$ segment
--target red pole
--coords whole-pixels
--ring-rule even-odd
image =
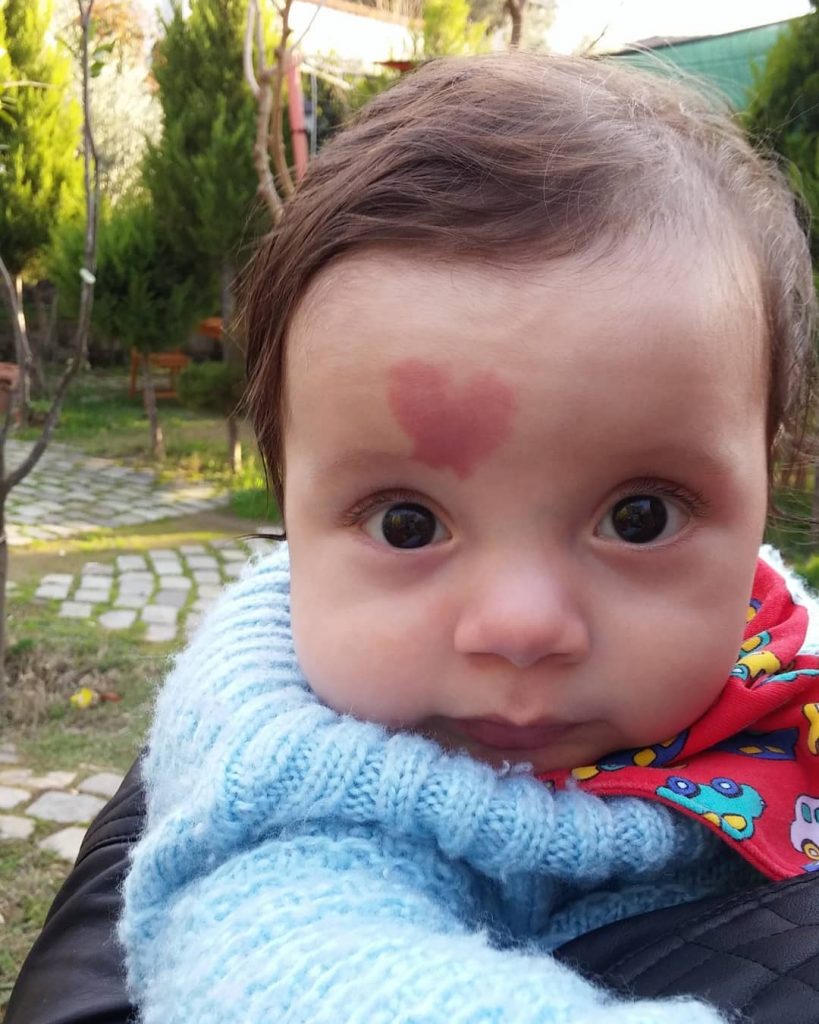
[[[287,64],[288,96],[289,116],[296,175],[297,180],[301,180],[306,172],[308,161],[308,145],[307,132],[304,113],[304,102],[301,86],[298,56],[291,52]]]

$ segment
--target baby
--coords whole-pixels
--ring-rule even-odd
[[[250,411],[287,527],[287,546],[250,566],[180,657],[160,696],[145,769],[150,814],[127,884],[121,929],[133,997],[145,1022],[586,1022],[718,1022],[718,1011],[691,1000],[620,1002],[548,956],[566,939],[631,914],[796,874],[819,861],[817,838],[800,824],[800,801],[819,799],[819,651],[811,601],[768,562],[758,561],[774,459],[797,444],[811,394],[813,289],[809,253],[790,192],[728,122],[688,89],[595,61],[514,55],[431,63],[382,95],[320,154],[257,261],[246,293]]]

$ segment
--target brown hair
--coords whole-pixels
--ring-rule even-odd
[[[798,446],[810,407],[814,369],[813,330],[815,299],[809,251],[798,202],[775,166],[754,151],[728,115],[698,92],[663,77],[588,58],[545,57],[518,53],[433,61],[376,98],[320,152],[278,224],[260,250],[245,280],[244,330],[247,338],[248,406],[268,475],[281,507],[285,348],[288,326],[312,279],[333,260],[363,248],[387,245],[404,252],[421,250],[431,258],[499,262],[552,259],[607,249],[659,226],[693,231],[728,245],[737,237],[756,263],[769,344],[768,436],[772,455]]]

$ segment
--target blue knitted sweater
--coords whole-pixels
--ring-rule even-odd
[[[702,826],[657,804],[626,798],[602,799],[576,791],[554,793],[524,773],[500,773],[463,755],[447,754],[431,741],[339,715],[318,702],[300,672],[290,640],[288,554],[283,548],[252,565],[209,614],[188,649],[179,656],[158,700],[144,773],[148,798],[147,827],[134,853],[120,926],[131,994],[145,1024],[346,1024],[494,1024],[498,1022],[592,1024],[712,1024],[723,1019],[714,1010],[691,1000],[621,1001],[592,985],[548,955],[557,945],[602,924],[643,911],[753,884],[758,876]]]

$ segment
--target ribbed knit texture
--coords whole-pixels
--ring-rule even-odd
[[[755,883],[758,877],[702,826],[657,804],[622,797],[603,800],[581,792],[553,793],[525,774],[502,774],[463,755],[450,755],[428,740],[338,715],[318,702],[299,671],[290,635],[287,551],[284,547],[250,567],[207,617],[187,650],[180,655],[159,697],[144,773],[148,798],[147,829],[134,854],[120,927],[131,993],[145,1024],[345,1024],[492,1024],[496,1022],[590,1024],[715,1024],[718,1013],[691,1000],[623,1002],[594,987],[547,954],[567,939],[624,916]]]

